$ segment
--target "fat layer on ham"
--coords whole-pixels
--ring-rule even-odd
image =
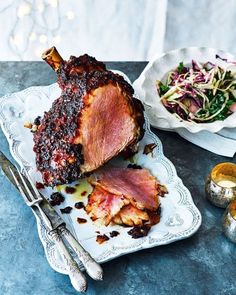
[[[158,218],[153,219],[153,213],[157,215],[157,212],[160,205],[159,196],[163,195],[163,188],[156,179],[150,173],[147,169],[115,168],[105,168],[89,179],[90,183],[95,187],[91,195],[90,195],[88,204],[85,209],[93,221],[98,219],[106,225],[112,222],[118,224],[131,226],[142,225],[145,223],[155,223],[160,222]]]

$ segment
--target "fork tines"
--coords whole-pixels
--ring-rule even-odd
[[[42,198],[32,181],[27,171],[24,168],[24,173],[26,174],[27,178],[17,169],[13,172],[13,171],[10,166],[9,168],[10,172],[11,173],[18,188],[21,194],[25,201],[28,206],[32,206],[42,200]]]

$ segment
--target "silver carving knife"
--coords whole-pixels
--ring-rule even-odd
[[[103,272],[101,267],[90,255],[78,242],[66,227],[66,225],[64,221],[46,199],[42,195],[43,199],[40,203],[40,207],[48,220],[52,227],[50,234],[51,237],[54,238],[54,243],[57,235],[59,235],[59,238],[62,237],[67,241],[78,257],[83,264],[87,272],[93,279],[98,280],[102,280],[103,276]],[[17,172],[16,167],[6,158],[4,154],[0,151],[0,166],[7,177],[14,186],[19,190],[19,188],[16,183],[9,169],[9,166],[13,172]],[[38,207],[31,207],[40,220],[43,221],[43,225],[47,224],[47,220],[45,221],[37,208]]]

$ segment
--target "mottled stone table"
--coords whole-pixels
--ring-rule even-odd
[[[87,294],[115,295],[174,294],[236,294],[236,246],[227,240],[223,235],[221,229],[221,218],[224,210],[212,206],[205,198],[204,189],[204,180],[209,171],[216,163],[230,159],[218,156],[202,149],[186,141],[174,133],[154,130],[162,141],[165,154],[175,165],[178,173],[190,191],[194,201],[202,214],[203,220],[202,225],[198,232],[190,238],[168,245],[145,250],[118,258],[103,265],[105,274],[103,283],[89,280],[89,288]],[[33,215],[28,207],[24,205],[15,188],[9,183],[4,175],[0,172],[0,295],[55,295],[76,294],[70,284],[69,278],[52,270],[48,264],[44,254],[43,248],[38,237],[35,220]],[[55,81],[55,74],[42,62],[0,62],[0,95],[21,90],[32,85],[47,85]],[[121,62],[119,63],[107,63],[110,68],[122,70],[129,76],[132,81],[138,77],[146,63],[142,62]],[[6,155],[10,157],[8,143],[0,131],[0,150],[4,151]],[[236,163],[236,156],[231,160]]]

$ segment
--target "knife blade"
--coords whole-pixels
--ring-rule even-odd
[[[64,224],[66,223],[64,221],[56,211],[44,197],[42,194],[43,200],[40,204],[40,206],[50,221],[53,228],[54,229],[55,229]],[[15,182],[11,173],[10,172],[9,167],[11,168],[13,172],[16,172],[16,168],[6,156],[0,151],[0,166],[2,169],[4,173],[10,182],[19,190]],[[41,220],[42,220],[41,216],[36,208],[32,208],[33,210]]]

